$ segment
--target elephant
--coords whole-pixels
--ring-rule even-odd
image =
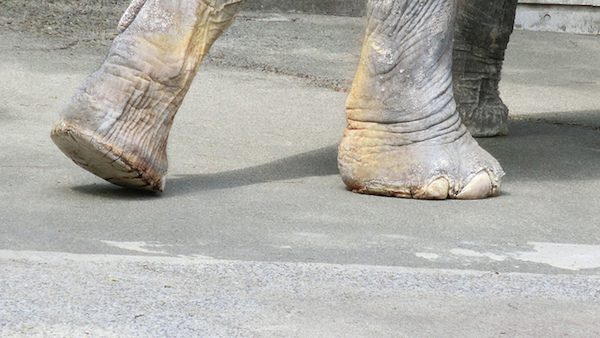
[[[504,53],[512,27],[516,0],[368,0],[366,33],[359,64],[347,101],[347,125],[338,148],[338,165],[342,180],[352,192],[417,199],[479,199],[498,195],[504,172],[497,160],[479,146],[465,125],[481,136],[504,134],[507,110],[498,96],[498,81]],[[175,115],[203,59],[216,39],[228,28],[243,5],[244,0],[133,0],[119,22],[117,35],[103,64],[83,83],[52,129],[51,136],[56,145],[79,166],[110,182],[124,187],[163,191],[167,169],[166,144]],[[456,46],[453,53],[453,34]]]

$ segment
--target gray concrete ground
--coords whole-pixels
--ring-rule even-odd
[[[349,16],[363,16],[366,11],[366,0],[247,0],[243,7],[248,10],[278,12],[300,13],[319,14]]]
[[[402,336],[409,337],[600,336],[600,232],[598,228],[600,191],[600,37],[516,31],[510,44],[501,91],[512,112],[509,137],[479,140],[503,165],[507,173],[501,197],[478,201],[417,201],[359,195],[346,191],[336,171],[336,146],[344,126],[344,101],[360,52],[363,19],[305,15],[245,13],[215,46],[177,116],[169,145],[170,169],[165,193],[158,195],[133,192],[110,185],[72,164],[51,142],[48,131],[80,83],[104,58],[96,48],[12,32],[0,32],[0,336]]]

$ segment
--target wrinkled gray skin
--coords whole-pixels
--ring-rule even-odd
[[[342,178],[350,190],[361,193],[422,199],[481,198],[497,195],[503,171],[496,160],[479,146],[461,122],[454,98],[452,82],[452,38],[457,2],[449,0],[369,0],[367,7],[367,29],[361,59],[347,104],[348,126],[340,143],[338,161]],[[166,144],[173,119],[197,71],[200,62],[212,44],[230,24],[241,7],[243,0],[134,0],[119,24],[121,31],[101,68],[90,76],[65,110],[52,132],[52,138],[62,151],[82,167],[110,182],[127,187],[163,190],[167,167]],[[487,56],[474,55],[485,61]],[[484,82],[485,75],[478,78]],[[485,88],[484,93],[493,93]]]
[[[457,108],[463,122],[473,136],[480,137],[507,135],[507,125],[508,109],[499,97],[498,86],[505,51],[511,34],[513,30],[515,14],[518,0],[458,0],[458,13],[454,33],[453,72],[454,91]]]

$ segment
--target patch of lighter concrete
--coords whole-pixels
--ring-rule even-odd
[[[451,254],[458,256],[473,258],[487,258],[494,261],[504,261],[508,258],[516,260],[549,265],[556,268],[578,271],[579,270],[600,268],[600,245],[587,245],[577,244],[529,242],[526,244],[532,247],[532,251],[523,251],[499,255],[488,252],[479,252],[471,250],[458,248],[450,250]],[[417,254],[417,256],[427,259],[433,258],[435,254]]]
[[[157,243],[139,242],[127,242],[105,241],[100,241],[110,246],[111,246],[126,250],[138,252],[142,253],[159,254],[168,254],[168,252],[155,250],[147,249],[147,247],[156,248],[168,246],[161,244]]]
[[[458,249],[454,249],[450,250],[450,253],[455,255],[468,257],[483,258],[488,258],[494,261],[504,261],[506,258],[506,256],[498,255],[488,252],[482,253],[471,250],[466,249],[462,249],[456,248]]]
[[[292,246],[288,245],[273,245],[272,247],[279,249],[292,249]]]
[[[510,254],[516,259],[523,261],[546,264],[555,267],[563,269],[574,270],[589,269],[600,268],[600,246],[596,245],[569,244],[561,243],[551,243],[529,242],[528,245],[532,245],[534,251],[524,252],[520,252],[516,254]]]
[[[430,261],[434,261],[440,258],[441,257],[437,254],[433,253],[415,253],[416,256]]]
[[[328,236],[329,235],[320,233],[302,232],[297,232],[293,234],[295,235],[303,237],[304,237],[323,238]]]
[[[252,21],[267,22],[292,22],[293,20],[294,19],[283,16],[279,16],[275,15],[275,16],[253,18],[251,18]]]
[[[197,260],[206,261],[215,260],[215,258],[213,257],[202,255],[196,254],[192,254],[194,255],[178,255],[177,257],[190,259],[191,260]]]

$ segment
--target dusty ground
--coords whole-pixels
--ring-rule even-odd
[[[299,78],[314,86],[347,92],[350,86],[363,37],[364,27],[360,19],[341,17],[331,17],[327,30],[317,32],[309,28],[320,24],[321,18],[317,15],[294,16],[254,12],[242,12],[229,30],[224,33],[211,50],[204,63],[243,69],[256,69],[266,73],[287,75]],[[129,4],[129,0],[26,0],[0,0],[0,27],[9,31],[28,34],[33,38],[48,40],[55,50],[64,50],[73,53],[84,53],[92,55],[105,55],[117,33],[116,27],[121,16]],[[307,62],[294,62],[299,50],[305,59],[313,59],[315,51],[306,46],[306,42],[313,39],[315,35],[322,35],[331,42],[325,49],[336,54],[335,58],[326,60],[308,68],[304,66]],[[255,26],[257,21],[270,23],[256,32]],[[349,48],[347,38],[349,30],[354,37]],[[297,23],[294,29],[289,29],[289,22]],[[352,56],[346,52],[350,49],[357,51]]]
[[[126,0],[0,0],[0,26],[4,30],[21,32],[29,34],[33,37],[54,39],[58,48],[66,48],[78,45],[86,48],[95,47],[103,50],[107,48],[116,34],[116,27],[119,19],[130,1]]]

